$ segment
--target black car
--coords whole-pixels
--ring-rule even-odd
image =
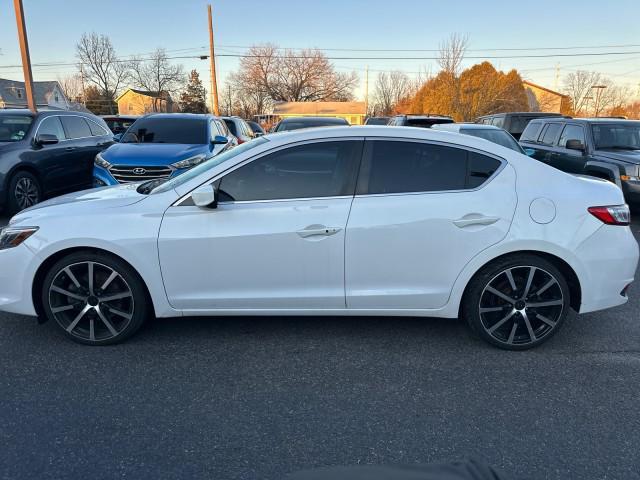
[[[306,128],[324,127],[333,126],[348,126],[349,124],[346,119],[337,117],[289,117],[283,119],[274,126],[271,131],[274,132],[279,132],[295,130]]]
[[[519,140],[522,133],[530,121],[537,118],[559,117],[568,118],[559,113],[533,112],[510,112],[481,116],[475,122],[478,123],[496,126],[505,130],[511,134],[515,138]]]
[[[45,198],[61,193],[93,187],[93,165],[96,154],[113,143],[113,137],[105,122],[98,117],[87,113],[55,110],[33,113],[28,110],[0,110],[0,206],[13,213],[33,205]]]
[[[388,124],[390,126],[408,126],[425,128],[429,128],[436,124],[454,123],[454,119],[452,117],[444,115],[433,115],[429,114],[421,115],[416,115],[412,114],[410,115],[397,115],[389,119]]]
[[[364,124],[367,125],[387,125],[389,121],[390,117],[370,117],[368,118],[367,118]]]
[[[532,157],[554,167],[569,173],[590,175],[606,179],[621,187],[629,203],[640,203],[640,121],[623,120],[610,118],[577,119],[571,118],[546,118],[533,120],[527,125],[520,139],[521,145],[525,148],[534,150]]]
[[[248,120],[246,120],[246,122],[249,126],[253,132],[255,136],[260,136],[265,134],[264,130],[260,124],[254,121]]]

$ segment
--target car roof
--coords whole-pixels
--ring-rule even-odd
[[[479,116],[478,118],[488,118],[502,116],[522,116],[539,117],[543,118],[544,117],[565,117],[565,115],[559,113],[549,112],[501,112],[503,113],[498,113]]]
[[[303,122],[303,123],[310,122],[326,121],[330,123],[342,123],[347,121],[342,118],[338,117],[310,116],[305,116],[303,117],[288,117],[281,120],[281,122],[286,122],[290,121]]]
[[[160,118],[165,119],[163,118],[178,119],[195,119],[200,118],[204,119],[211,118],[215,118],[213,115],[209,114],[182,113],[151,113],[144,116],[140,118],[149,118],[151,117],[156,118]]]
[[[423,119],[438,118],[442,118],[451,119],[452,117],[448,115],[434,114],[400,114],[402,115],[397,115],[394,117],[404,117],[414,119]]]
[[[471,123],[449,123],[447,124],[438,124],[431,126],[437,130],[458,131],[462,129],[487,130],[504,130],[496,126],[483,124]]]
[[[628,124],[635,125],[640,124],[640,120],[623,119],[612,117],[583,118],[564,117],[543,117],[532,120],[532,122],[540,123],[545,121],[562,122],[571,123],[594,124],[602,123],[611,124]]]

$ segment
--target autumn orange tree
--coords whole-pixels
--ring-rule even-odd
[[[419,90],[411,102],[410,110],[415,113],[449,114],[457,121],[471,121],[483,115],[501,112],[516,111],[529,111],[526,93],[520,76],[515,69],[506,73],[496,70],[489,61],[474,65],[458,74],[451,71],[443,70],[437,75],[425,83]]]

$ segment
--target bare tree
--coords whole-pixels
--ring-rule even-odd
[[[437,61],[441,69],[454,77],[459,76],[463,59],[468,45],[468,36],[455,33],[446,40],[440,43],[439,50],[439,57]]]
[[[416,82],[413,82],[407,74],[397,70],[389,72],[380,72],[377,77],[373,95],[373,104],[375,115],[386,116],[393,114],[397,105],[402,101],[413,95],[417,90]]]
[[[130,63],[130,68],[134,84],[141,89],[156,93],[159,95],[153,98],[153,111],[159,111],[163,100],[166,100],[166,94],[174,93],[180,88],[186,85],[187,79],[184,73],[182,65],[174,65],[170,63],[165,50],[159,47],[148,59],[134,58]]]
[[[76,73],[62,77],[58,77],[57,81],[58,81],[64,94],[70,101],[77,102],[83,101],[83,92],[82,79],[80,74]]]
[[[109,37],[95,33],[88,34],[84,33],[76,47],[76,54],[82,66],[83,73],[86,80],[96,85],[103,97],[108,99],[113,100],[123,83],[128,78],[128,67],[126,63],[118,59]]]
[[[565,77],[564,84],[564,93],[568,95],[571,101],[575,115],[592,115],[597,117],[610,110],[623,105],[627,102],[631,94],[628,88],[623,87],[616,85],[608,78],[597,72],[592,72],[580,70],[569,74]]]

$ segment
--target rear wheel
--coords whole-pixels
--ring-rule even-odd
[[[25,171],[21,171],[13,175],[9,183],[8,196],[8,209],[11,214],[18,212],[34,205],[40,202],[42,197],[42,190],[39,182],[33,174]]]
[[[144,322],[149,310],[146,291],[141,278],[130,266],[118,258],[99,253],[79,252],[65,257],[53,265],[45,277],[42,288],[42,304],[47,317],[55,322],[67,336],[77,342],[92,345],[105,345],[119,343],[134,334]]]
[[[535,255],[523,254],[510,256],[485,267],[472,279],[463,301],[463,314],[470,326],[481,338],[498,347],[511,350],[524,350],[542,344],[557,332],[568,314],[570,307],[570,293],[568,285],[563,275],[551,262]]]

